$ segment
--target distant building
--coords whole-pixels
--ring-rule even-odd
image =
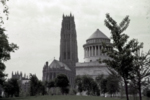
[[[12,71],[12,78],[17,79],[20,87],[20,95],[27,96],[29,95],[30,85],[30,81],[28,77],[28,75],[27,77],[25,73],[23,77],[23,75],[21,71],[20,73],[18,72],[13,73]]]
[[[76,73],[75,72],[75,66],[77,61],[78,63],[78,57],[77,46],[76,31],[75,27],[74,16],[73,17],[70,13],[70,16],[65,16],[63,15],[62,25],[61,32],[60,49],[60,56],[59,61],[55,60],[49,65],[48,65],[47,61],[43,68],[43,81],[50,81],[56,78],[58,74],[65,74],[68,78],[70,82],[71,87],[75,87],[74,86],[75,81],[74,83]]]
[[[106,65],[107,64],[101,63],[99,63],[99,59],[103,60],[105,59],[109,59],[107,55],[103,53],[102,54],[102,49],[112,50],[111,49],[110,39],[103,33],[98,29],[86,40],[86,44],[83,45],[84,51],[84,62],[82,63],[76,63],[76,75],[88,75],[92,77],[93,78],[94,78],[99,75],[104,74],[102,75],[107,76],[109,75],[109,71]],[[105,43],[106,44],[106,48],[103,47],[102,43]]]
[[[98,59],[108,59],[108,57],[106,54],[102,53],[103,45],[102,47],[102,42],[106,43],[107,47],[104,49],[110,50],[111,48],[110,39],[103,33],[98,29],[86,40],[86,44],[84,46],[83,44],[84,50],[84,56],[85,62],[81,63],[78,62],[77,37],[74,19],[74,15],[73,17],[70,13],[70,16],[63,16],[61,31],[60,48],[60,56],[59,61],[57,60],[53,60],[50,65],[46,62],[43,68],[43,78],[42,76],[43,81],[50,81],[56,78],[58,74],[63,74],[67,75],[68,78],[72,87],[74,87],[75,81],[75,76],[78,75],[88,75],[94,78],[97,76],[102,74],[106,76],[109,75],[109,71],[107,68],[106,64],[100,64],[98,61]]]

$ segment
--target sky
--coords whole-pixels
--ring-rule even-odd
[[[146,52],[150,49],[150,18],[150,0],[14,0],[8,0],[7,4],[9,8],[9,20],[5,20],[3,25],[7,31],[5,33],[8,35],[10,43],[15,43],[20,47],[15,53],[11,53],[11,60],[5,62],[6,66],[5,74],[6,72],[9,78],[11,77],[11,73],[16,71],[20,72],[25,73],[29,76],[29,73],[36,74],[39,79],[42,80],[42,73],[43,67],[46,61],[50,63],[55,59],[59,60],[60,42],[60,33],[61,29],[62,15],[70,15],[70,12],[75,18],[76,30],[77,34],[78,54],[79,62],[84,62],[84,53],[83,46],[86,42],[86,39],[90,37],[96,30],[96,29],[100,29],[106,36],[110,37],[110,32],[104,24],[104,20],[106,19],[106,13],[109,13],[111,17],[119,23],[125,18],[128,14],[131,21],[127,29],[124,33],[130,36],[130,39],[138,39],[139,42],[143,42],[144,46],[143,51]]]

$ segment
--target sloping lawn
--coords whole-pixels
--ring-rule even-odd
[[[0,98],[0,100],[126,100],[124,97],[123,99],[117,98],[113,98],[107,97],[107,98],[95,96],[76,96],[64,95],[66,96],[58,95],[50,96],[52,95],[48,95],[44,96],[39,96],[25,97],[11,98],[2,98],[4,99]],[[143,100],[148,100],[145,98],[143,98]],[[132,100],[134,99],[129,99]]]

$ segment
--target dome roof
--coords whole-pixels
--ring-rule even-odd
[[[89,39],[102,38],[109,39],[107,36],[98,29],[88,38],[89,41]]]
[[[70,71],[69,67],[65,64],[56,60],[52,60],[54,61],[49,65],[49,68],[64,68],[65,70],[69,70]]]

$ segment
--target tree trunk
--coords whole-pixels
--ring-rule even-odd
[[[141,80],[139,75],[138,84],[139,96],[140,100],[142,100],[141,89]]]
[[[121,100],[123,97],[123,86],[121,82]]]
[[[126,100],[129,100],[128,91],[127,81],[124,79],[125,86],[126,96]]]

